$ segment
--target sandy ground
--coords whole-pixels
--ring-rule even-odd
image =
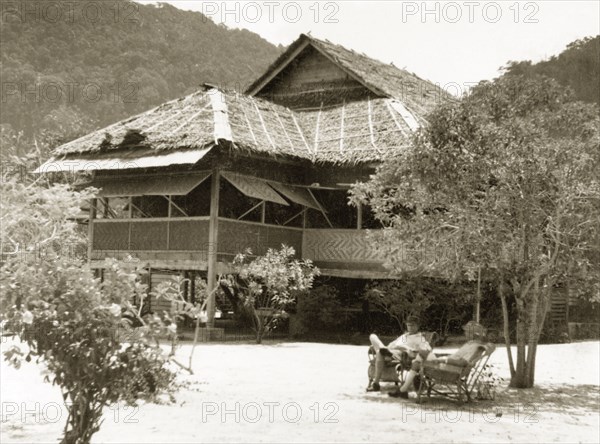
[[[600,442],[600,342],[591,342],[539,346],[535,389],[523,391],[507,389],[508,375],[506,352],[502,347],[497,350],[490,360],[506,380],[495,402],[481,401],[461,407],[443,400],[417,405],[415,401],[390,398],[384,393],[366,393],[367,347],[361,346],[282,342],[262,344],[203,344],[197,347],[194,360],[195,375],[181,374],[179,379],[187,385],[176,394],[176,404],[144,404],[132,409],[118,404],[106,410],[103,427],[94,437],[94,442],[160,443],[169,442],[522,442]],[[2,415],[0,442],[58,442],[67,413],[58,389],[42,382],[39,366],[27,364],[17,371],[3,361],[0,368]],[[187,363],[190,345],[179,348],[178,357]],[[2,343],[3,351],[10,344]],[[393,389],[390,384],[383,389]]]

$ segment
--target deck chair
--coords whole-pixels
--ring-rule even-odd
[[[482,343],[479,353],[475,355],[467,365],[463,366],[425,361],[420,369],[417,396],[417,402],[422,402],[424,394],[429,399],[433,394],[441,396],[457,401],[458,404],[463,404],[464,401],[470,402],[478,380],[483,370],[495,348],[495,344],[490,343],[483,345]]]
[[[383,372],[379,382],[393,382],[397,387],[403,384],[407,373],[410,369],[412,362],[412,358],[409,357],[407,353],[402,353],[399,360],[393,357],[385,357],[385,363]],[[368,383],[367,387],[370,387],[374,378],[375,372],[375,368],[376,352],[373,346],[370,346],[368,350],[368,360],[369,364],[368,369]],[[434,347],[439,337],[437,332],[421,332],[429,344]]]

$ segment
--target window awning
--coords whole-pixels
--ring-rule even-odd
[[[73,172],[103,170],[122,170],[144,168],[161,167],[180,164],[194,164],[204,157],[208,153],[212,147],[204,149],[180,151],[181,150],[165,151],[158,151],[147,149],[140,149],[117,152],[109,152],[90,154],[72,155],[60,159],[56,158],[52,158],[36,169],[33,173]]]
[[[211,172],[203,172],[189,175],[153,176],[130,178],[123,178],[116,176],[113,178],[99,178],[87,183],[79,185],[81,187],[88,186],[92,186],[100,189],[97,195],[101,197],[135,196],[148,195],[186,195],[202,182],[210,176]]]
[[[241,192],[247,196],[255,198],[260,200],[264,200],[288,206],[289,204],[263,180],[246,176],[242,176],[231,172],[223,172],[222,176]]]
[[[320,210],[319,206],[313,197],[306,189],[298,187],[294,187],[289,185],[275,182],[268,182],[270,186],[283,195],[291,201],[304,206],[318,210]]]

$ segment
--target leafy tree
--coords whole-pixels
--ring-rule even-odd
[[[407,277],[397,280],[375,281],[366,288],[364,298],[394,319],[400,331],[404,330],[407,318],[412,315],[420,318],[420,328],[425,329],[430,329],[439,333],[438,344],[444,343],[452,326],[462,325],[465,317],[465,309],[468,305],[472,289],[463,282],[449,282],[448,280],[432,279],[424,277]]]
[[[298,294],[311,288],[314,278],[319,273],[310,260],[294,260],[295,250],[291,247],[283,245],[280,250],[269,249],[265,255],[250,259],[250,251],[237,255],[232,263],[234,272],[220,279],[220,287],[230,299],[238,312],[243,312],[250,320],[252,327],[256,333],[256,343],[261,343],[264,333],[274,328],[281,319],[288,317],[285,308],[294,302]]]
[[[507,76],[492,82],[482,82],[463,100],[442,105],[429,116],[429,125],[414,137],[413,147],[381,166],[370,182],[354,187],[354,199],[368,203],[388,228],[372,235],[379,248],[389,255],[389,266],[401,272],[417,270],[448,277],[467,276],[473,280],[479,268],[487,280],[494,279],[503,307],[506,343],[511,372],[511,385],[515,387],[531,387],[534,383],[536,349],[554,285],[566,281],[586,298],[597,299],[599,294],[600,258],[597,221],[600,217],[600,186],[599,115],[597,106],[574,101],[569,91],[548,78],[526,78]],[[516,366],[510,349],[508,299],[516,304],[517,345]],[[407,248],[420,253],[407,257],[398,253]]]
[[[89,190],[78,192],[63,184],[48,186],[40,182],[23,183],[7,173],[1,185],[2,232],[0,240],[3,247],[0,269],[0,320],[20,341],[6,351],[5,356],[13,365],[20,366],[21,360],[43,362],[51,375],[45,379],[60,387],[69,411],[62,443],[88,443],[100,426],[103,407],[121,400],[133,404],[139,399],[152,399],[162,390],[171,390],[175,374],[166,367],[167,358],[156,344],[155,337],[166,332],[159,318],[139,319],[142,326],[136,342],[124,342],[120,336],[120,328],[124,321],[123,312],[136,313],[131,299],[143,297],[147,289],[141,282],[137,270],[124,269],[115,262],[107,263],[106,281],[100,282],[85,262],[85,240],[75,221],[82,202],[92,196]]]
[[[415,316],[420,317],[432,304],[434,300],[432,294],[424,290],[421,280],[387,280],[374,283],[367,288],[365,294],[365,298],[387,314],[396,321],[400,331],[404,330],[408,316]]]

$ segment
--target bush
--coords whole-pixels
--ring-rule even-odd
[[[221,289],[233,302],[238,311],[245,311],[244,317],[250,318],[252,327],[256,334],[256,342],[261,344],[264,334],[282,326],[289,316],[286,309],[296,301],[296,297],[301,293],[311,288],[315,277],[319,274],[319,270],[315,267],[310,260],[301,260],[295,259],[295,250],[283,244],[280,250],[270,249],[262,256],[251,258],[251,251],[236,255],[232,264],[233,274],[221,277],[219,284]]]
[[[165,367],[167,359],[155,342],[155,335],[164,330],[159,320],[154,319],[140,328],[139,342],[125,343],[120,341],[119,332],[123,319],[122,313],[132,310],[130,302],[133,295],[141,295],[145,290],[134,271],[121,270],[116,263],[109,264],[115,278],[103,284],[94,278],[91,270],[80,263],[60,258],[27,267],[21,262],[7,263],[2,268],[2,290],[5,302],[12,302],[4,313],[8,330],[14,333],[27,347],[26,351],[15,345],[5,352],[5,358],[18,368],[22,360],[43,362],[53,377],[46,376],[46,381],[59,386],[65,400],[69,399],[67,425],[62,443],[89,443],[92,436],[100,427],[103,408],[118,401],[135,404],[138,399],[153,400],[159,392],[172,390],[175,374]]]
[[[539,342],[541,344],[546,344],[569,343],[570,341],[567,323],[558,322],[554,322],[550,319],[547,318],[540,335]]]
[[[340,314],[342,309],[337,290],[335,287],[328,285],[322,285],[304,293],[298,297],[296,309],[296,320],[298,324],[298,334],[304,334],[310,331],[319,331],[333,329],[340,326],[343,322],[343,318]]]
[[[504,379],[497,374],[497,369],[491,364],[486,364],[484,367],[476,384],[476,399],[481,400],[495,400],[498,388],[504,383]]]

